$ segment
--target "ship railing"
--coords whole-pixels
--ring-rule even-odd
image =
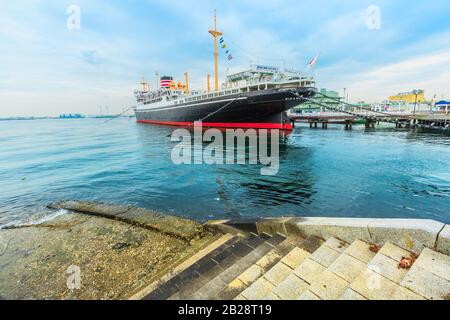
[[[221,96],[224,96],[236,94],[240,93],[240,89],[238,88],[234,88],[236,89],[230,89],[218,91],[217,92],[205,93],[188,97],[177,102],[175,104],[187,102],[192,102],[205,100]]]
[[[285,88],[290,86],[295,87],[299,86],[302,87],[315,87],[315,81],[311,79],[295,79],[293,80],[276,80],[260,82],[258,81],[254,81],[248,82],[244,85],[240,86],[243,92],[265,90],[273,88]]]
[[[266,79],[248,79],[243,83],[236,83],[239,88],[247,89],[250,88],[260,90],[264,90],[275,87],[280,86],[284,86],[292,84],[293,85],[295,84],[301,87],[306,87],[315,86],[315,82],[314,78],[301,77],[293,79],[282,78],[274,79]],[[233,82],[230,82],[229,85],[233,85]]]
[[[234,88],[229,88],[215,92],[205,93],[188,96],[188,97],[174,101],[174,104],[179,104],[207,100],[212,98],[221,97],[237,94],[250,91],[250,89],[262,90],[266,90],[271,87],[274,87],[283,85],[287,85],[296,83],[300,83],[300,86],[314,86],[314,79],[307,79],[303,78],[303,79],[290,80],[286,80],[282,81],[278,80],[252,83],[253,84],[248,83],[245,85]]]

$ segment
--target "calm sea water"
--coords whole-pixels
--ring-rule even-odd
[[[49,213],[44,209],[46,204],[64,199],[89,200],[125,204],[130,204],[193,218],[202,221],[214,218],[276,216],[390,217],[411,218],[428,218],[450,223],[450,138],[436,135],[414,135],[406,131],[386,128],[367,132],[362,128],[346,132],[338,125],[325,130],[302,127],[295,130],[280,147],[280,170],[277,176],[260,176],[260,166],[226,165],[174,165],[170,158],[171,148],[175,145],[168,136],[173,128],[136,124],[133,119],[118,119],[106,123],[100,119],[67,120],[0,121],[0,225],[41,218]]]

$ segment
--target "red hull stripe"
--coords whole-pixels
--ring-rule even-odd
[[[203,127],[238,128],[243,128],[266,129],[273,129],[290,130],[294,129],[292,125],[288,123],[283,124],[279,123],[235,123],[213,122],[203,122],[202,125]],[[142,123],[147,123],[163,125],[178,126],[189,126],[194,124],[191,122],[180,122],[164,121],[142,120],[137,120],[137,122]]]

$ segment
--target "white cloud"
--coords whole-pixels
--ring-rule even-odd
[[[297,68],[304,68],[308,60],[320,51],[321,55],[317,72],[319,85],[335,89],[349,88],[355,99],[380,100],[393,93],[420,87],[425,88],[429,93],[448,94],[448,62],[445,49],[450,33],[433,31],[428,37],[423,35],[409,42],[403,42],[408,23],[405,19],[397,22],[384,17],[399,6],[380,0],[383,11],[383,26],[379,32],[368,32],[365,22],[366,3],[359,1],[344,2],[337,0],[307,2],[259,0],[233,1],[226,4],[216,1],[153,1],[130,8],[127,4],[104,1],[77,0],[82,16],[81,30],[70,32],[65,26],[66,12],[64,3],[35,0],[12,2],[3,1],[0,5],[0,40],[2,78],[0,82],[0,115],[33,114],[56,114],[64,112],[96,113],[99,105],[109,105],[111,110],[121,110],[124,103],[134,104],[132,93],[143,71],[154,86],[154,72],[167,73],[181,80],[185,71],[189,71],[191,87],[204,89],[206,85],[206,74],[213,72],[212,40],[206,31],[212,24],[213,10],[218,8],[218,28],[223,30],[235,59],[230,63],[221,57],[220,71],[222,81],[228,67],[232,73],[246,67],[252,62]],[[423,6],[414,10],[420,14]],[[157,15],[160,10],[164,16]]]
[[[450,96],[450,57],[450,51],[444,51],[414,57],[406,60],[377,67],[368,69],[367,72],[359,72],[355,74],[348,74],[341,77],[334,77],[323,82],[324,85],[333,86],[340,89],[346,87],[349,91],[352,100],[378,101],[384,99],[399,92],[409,91],[415,89],[425,89],[428,98],[430,99],[436,94],[439,99],[443,95]]]

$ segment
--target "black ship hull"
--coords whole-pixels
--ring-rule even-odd
[[[223,96],[214,97],[199,101],[184,103],[157,108],[141,109],[135,111],[137,122],[163,125],[184,126],[190,126],[196,121],[202,121],[203,127],[234,128],[248,128],[292,130],[292,126],[286,114],[287,110],[306,101],[305,98],[310,98],[314,96],[316,92],[316,88],[297,88],[295,89],[277,89],[263,90]]]

